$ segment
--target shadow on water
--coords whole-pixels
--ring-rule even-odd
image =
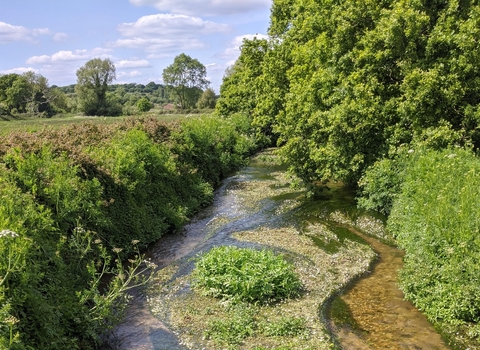
[[[368,275],[352,284],[344,293],[331,301],[327,310],[328,324],[343,349],[446,349],[442,340],[423,315],[404,299],[396,284],[397,272],[402,266],[402,252],[362,233],[354,227],[366,213],[357,209],[353,191],[338,183],[329,183],[325,189],[317,194],[317,200],[306,200],[303,192],[292,189],[280,195],[276,195],[261,200],[261,204],[254,209],[243,207],[232,193],[236,190],[246,190],[248,181],[270,181],[275,179],[274,174],[284,170],[280,167],[260,162],[252,164],[224,181],[216,192],[214,204],[203,211],[185,227],[181,234],[166,235],[151,247],[148,254],[160,269],[180,260],[185,261],[217,245],[255,246],[255,244],[237,241],[231,237],[233,233],[263,227],[275,228],[284,225],[295,225],[315,242],[319,249],[333,255],[349,242],[354,242],[371,245],[379,257]],[[138,290],[123,322],[113,331],[108,340],[111,349],[169,350],[186,349],[164,321],[153,316],[144,295]],[[319,224],[326,226],[333,237],[322,236],[308,230],[310,226]],[[186,264],[172,279],[190,272],[194,263]],[[271,184],[271,188],[290,188],[289,183]],[[379,222],[378,218],[370,217],[372,222]],[[287,210],[279,210],[285,205]]]

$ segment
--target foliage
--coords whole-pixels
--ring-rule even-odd
[[[147,97],[143,97],[137,101],[136,106],[139,112],[147,112],[153,107],[151,103]]]
[[[358,205],[366,209],[374,210],[386,215],[390,214],[393,203],[401,191],[401,187],[405,179],[405,172],[408,170],[410,154],[417,149],[426,149],[439,150],[460,145],[462,141],[462,133],[452,130],[451,126],[447,123],[442,123],[437,127],[433,127],[424,129],[421,134],[414,137],[411,144],[404,144],[397,148],[391,150],[389,157],[384,158],[377,161],[371,166],[366,171],[358,183],[359,187],[358,196]]]
[[[154,265],[142,260],[139,250],[169,231],[177,229],[197,210],[212,200],[212,186],[195,168],[201,166],[193,161],[183,163],[173,151],[182,148],[175,142],[182,142],[177,124],[167,125],[154,118],[140,119],[131,118],[120,123],[107,125],[89,123],[77,124],[56,129],[43,129],[37,132],[11,133],[0,137],[0,347],[16,349],[46,348],[93,349],[99,345],[101,335],[118,321],[128,300],[128,290],[134,286],[143,284]],[[242,163],[247,154],[242,146],[243,139],[239,132],[234,138],[234,130],[248,132],[249,124],[240,118],[228,120],[227,142],[234,142],[227,146],[215,145],[224,151],[222,163],[228,170]],[[202,145],[191,143],[193,153]],[[205,139],[214,139],[215,134],[205,135]],[[209,128],[211,132],[218,132],[219,128]]]
[[[292,265],[282,257],[268,250],[259,251],[247,248],[243,249],[230,246],[223,246],[214,248],[199,258],[194,272],[195,284],[203,294],[236,302],[263,303],[268,303],[296,297],[300,294],[301,283]]]
[[[256,103],[256,95],[257,91],[256,78],[262,73],[261,66],[267,47],[267,41],[263,39],[257,39],[256,37],[252,40],[244,39],[240,56],[228,74],[223,78],[223,82],[220,91],[220,97],[216,106],[216,111],[219,115],[228,116],[237,113],[243,113],[251,115]]]
[[[96,58],[89,61],[77,71],[77,82],[75,89],[79,104],[78,109],[87,115],[112,115],[112,111],[107,97],[108,86],[116,77],[116,70],[113,62],[109,59],[103,60],[99,58]]]
[[[182,109],[194,107],[196,104],[201,94],[203,89],[210,84],[206,78],[206,67],[196,59],[193,59],[189,56],[183,53],[175,57],[174,62],[163,70],[163,79],[165,83],[175,94]]]
[[[477,204],[479,200],[479,180],[480,162],[472,152],[458,148],[451,148],[441,151],[416,148],[409,154],[408,165],[400,194],[394,203],[388,222],[388,229],[393,233],[406,253],[404,268],[401,273],[401,286],[407,298],[424,311],[430,320],[441,320],[448,323],[471,322],[480,322],[480,293],[478,277],[480,273],[477,262],[480,256],[479,225],[479,212]]]
[[[240,166],[245,164],[245,159],[254,152],[257,148],[255,141],[251,134],[250,127],[251,119],[244,115],[238,114],[227,118],[212,116],[202,116],[198,118],[189,119],[182,122],[180,131],[171,136],[175,140],[173,152],[178,155],[180,163],[188,164],[204,179],[214,186],[218,185],[221,178]]]
[[[202,109],[214,109],[216,104],[216,98],[214,90],[210,88],[207,88],[202,94],[199,99],[197,103],[197,108]]]
[[[222,85],[217,112],[226,116],[233,112],[242,111],[254,115],[254,124],[268,141],[277,141],[282,147],[281,153],[293,171],[305,181],[340,179],[353,185],[361,178],[367,168],[388,154],[391,148],[410,142],[426,128],[434,128],[448,124],[454,131],[463,130],[462,143],[479,147],[478,120],[478,97],[477,41],[480,19],[480,8],[474,1],[462,3],[460,11],[456,1],[441,2],[397,1],[329,1],[319,2],[308,0],[293,1],[275,0],[272,5],[269,41],[245,41],[239,58]]]
[[[0,114],[28,113],[28,115],[37,116],[45,116],[50,117],[54,112],[57,105],[64,96],[53,88],[49,87],[47,79],[41,75],[29,71],[21,75],[16,74],[0,75],[0,105],[3,106]]]
[[[225,319],[212,320],[209,324],[208,328],[205,332],[205,337],[225,344],[240,344],[244,338],[251,336],[255,333],[257,326],[255,318],[255,310],[247,305],[243,304],[240,304],[232,306],[232,317]]]

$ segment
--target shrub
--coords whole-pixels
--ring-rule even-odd
[[[143,97],[137,101],[136,106],[139,112],[147,112],[154,107],[147,97]]]
[[[233,118],[226,118],[214,116],[203,116],[196,118],[189,119],[183,122],[179,131],[174,132],[172,136],[174,143],[172,151],[179,156],[179,162],[190,165],[193,168],[208,182],[214,186],[218,185],[221,178],[240,166],[244,165],[246,160],[256,149],[256,145],[254,140],[251,136],[250,120],[247,116],[238,115]]]
[[[417,307],[424,311],[430,320],[441,320],[451,323],[480,321],[480,267],[478,263],[480,256],[480,208],[478,204],[480,200],[480,160],[471,152],[457,147],[440,151],[416,149],[411,155],[398,199],[394,203],[392,212],[388,220],[388,228],[397,238],[399,243],[405,250],[405,264],[400,276],[402,289],[408,299],[412,300]]]
[[[139,271],[141,260],[137,247],[149,244],[167,232],[178,229],[193,214],[213,199],[213,182],[243,163],[254,145],[248,138],[248,124],[242,118],[226,120],[212,117],[186,123],[187,136],[182,136],[176,124],[167,125],[152,118],[131,119],[112,125],[86,123],[55,129],[46,129],[33,133],[12,133],[0,137],[0,348],[19,349],[91,349],[99,346],[99,336],[117,321],[128,298],[126,290],[141,281],[145,271]],[[124,268],[124,257],[134,261],[132,267]],[[107,274],[111,283],[105,285]],[[211,152],[211,158],[202,155]],[[182,145],[183,140],[189,140],[188,144]],[[207,127],[201,127],[204,119]]]
[[[195,286],[201,290],[203,294],[236,302],[263,303],[275,302],[284,299],[297,297],[300,293],[301,283],[292,265],[281,257],[268,250],[259,251],[252,249],[243,249],[230,246],[213,247],[213,249],[198,259],[194,273]]]

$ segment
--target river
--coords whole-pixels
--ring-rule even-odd
[[[356,208],[353,193],[339,184],[328,184],[326,190],[316,200],[307,200],[303,191],[291,186],[292,179],[286,176],[284,170],[269,159],[270,153],[255,157],[251,164],[229,177],[216,192],[214,203],[196,216],[180,233],[167,235],[151,246],[147,254],[159,267],[159,273],[164,278],[152,282],[148,289],[137,289],[124,319],[109,336],[107,349],[171,350],[190,349],[209,349],[215,347],[188,325],[175,321],[177,315],[193,320],[174,308],[172,299],[192,293],[186,278],[194,267],[192,258],[216,245],[234,245],[242,247],[269,247],[286,251],[291,248],[291,256],[304,256],[308,251],[312,261],[308,265],[298,262],[302,269],[315,269],[305,281],[308,291],[304,306],[297,302],[305,310],[306,319],[315,318],[309,325],[310,340],[295,340],[298,349],[328,349],[333,345],[345,349],[447,349],[440,337],[422,314],[406,301],[396,285],[396,275],[402,264],[402,252],[361,232],[369,232],[381,237],[385,235],[381,220]],[[261,344],[263,348],[276,349],[274,340],[267,339]],[[255,342],[246,342],[238,349],[253,349]],[[178,291],[154,292],[164,289],[167,283]],[[294,240],[303,242],[303,250],[296,250]],[[332,300],[338,289],[346,291]],[[272,232],[283,232],[284,235],[273,236]],[[286,309],[280,312],[296,312]]]

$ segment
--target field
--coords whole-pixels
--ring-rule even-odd
[[[79,116],[71,115],[71,116],[44,118],[35,118],[13,117],[0,116],[0,134],[6,134],[12,131],[23,131],[34,132],[40,130],[45,127],[57,128],[66,125],[80,123],[87,121],[89,121],[100,124],[110,124],[118,122],[130,117],[131,116],[111,117]],[[150,113],[143,115],[146,117],[154,116],[166,122],[171,121],[180,120],[187,117],[189,115],[181,114],[159,114]]]

